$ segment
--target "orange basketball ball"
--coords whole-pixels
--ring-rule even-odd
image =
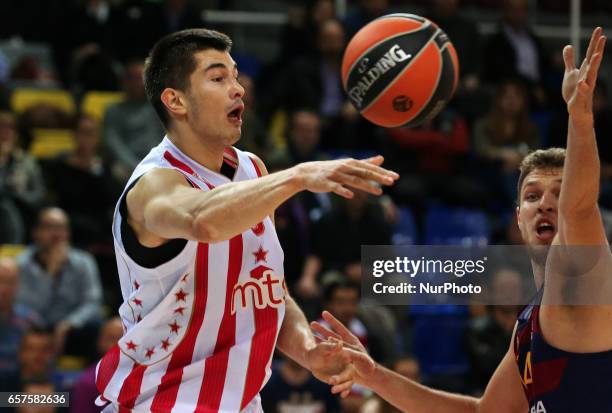
[[[343,57],[342,68],[342,79],[344,88],[351,102],[362,115],[375,124],[386,127],[415,126],[436,116],[451,98],[457,86],[459,67],[456,51],[448,37],[436,24],[425,18],[410,14],[390,14],[372,21],[357,32],[348,44]]]

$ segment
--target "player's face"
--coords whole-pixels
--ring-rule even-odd
[[[188,102],[188,118],[193,129],[201,136],[211,137],[225,145],[231,145],[240,139],[242,120],[242,113],[244,109],[242,98],[244,94],[244,89],[238,81],[238,72],[236,64],[229,53],[211,49],[195,53],[197,65],[190,78],[190,85],[186,94]]]
[[[550,245],[558,229],[558,203],[561,186],[562,169],[556,168],[552,169],[537,169],[531,172],[526,176],[522,185],[519,203],[517,210],[518,223],[521,234],[524,241],[527,245]]]

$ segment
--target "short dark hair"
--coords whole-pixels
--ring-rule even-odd
[[[520,200],[522,185],[528,174],[535,170],[545,170],[563,168],[566,154],[566,150],[562,148],[554,148],[540,149],[529,153],[522,161],[519,167],[520,173],[517,186],[517,204],[520,204]]]
[[[359,298],[361,294],[361,286],[357,283],[352,281],[345,277],[341,277],[343,278],[336,279],[328,283],[324,286],[323,297],[325,303],[330,303],[334,298],[336,291],[343,289],[350,289],[355,290]]]
[[[227,52],[231,51],[232,41],[227,35],[213,30],[203,29],[187,29],[167,35],[155,44],[145,62],[144,77],[144,83],[146,95],[167,130],[170,119],[165,107],[161,100],[161,95],[164,89],[169,87],[184,91],[189,88],[189,77],[196,68],[196,62],[194,58],[194,54],[201,51],[211,49]]]

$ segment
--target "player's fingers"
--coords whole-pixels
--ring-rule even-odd
[[[374,184],[371,180],[364,179],[354,175],[343,173],[339,173],[338,176],[339,181],[344,185],[347,185],[353,188],[362,190],[363,191],[375,195],[382,195],[382,189],[378,186]]]
[[[380,164],[370,161],[373,159],[385,159],[381,156],[376,157],[363,160],[356,160],[354,163],[364,168],[378,173],[382,175],[389,176],[395,180],[399,179],[399,175],[397,172],[381,167]]]
[[[574,55],[574,50],[572,46],[570,45],[566,45],[563,50],[563,58],[565,65],[566,72],[572,70],[576,68],[575,64]]]
[[[354,372],[352,367],[350,365],[338,374],[332,376],[329,381],[329,384],[334,385],[338,385],[346,382],[352,380]]]
[[[353,382],[351,379],[340,384],[332,386],[331,390],[333,394],[343,393],[346,392],[350,392],[351,388],[352,388]]]
[[[381,155],[377,155],[369,158],[363,159],[364,162],[367,162],[371,164],[379,166],[383,164],[384,162],[384,157]]]
[[[375,363],[370,356],[363,352],[344,347],[342,351],[344,355],[348,356],[354,367],[360,374],[370,374],[373,370],[375,366]]]
[[[347,199],[351,199],[354,197],[354,193],[350,190],[346,188],[339,183],[335,182],[331,182],[328,186],[328,191],[334,193]]]
[[[350,394],[350,390],[345,390],[347,391],[342,392],[340,396],[344,399],[345,398],[349,396]]]
[[[356,164],[344,164],[342,172],[357,177],[362,180],[367,181],[373,181],[377,182],[382,185],[386,185],[388,186],[393,184],[395,180],[394,176],[385,172],[386,170],[379,168],[379,170],[370,169],[369,167],[365,167],[363,162]]]
[[[314,331],[322,337],[326,339],[330,337],[334,337],[340,340],[343,339],[338,334],[330,330],[318,322],[317,321],[313,321],[310,325],[313,331]]]
[[[325,353],[334,353],[339,351],[342,350],[343,346],[342,347],[342,342],[338,341],[336,341],[326,340],[321,342],[317,345],[320,351],[324,352]]]
[[[597,78],[599,69],[603,56],[599,53],[595,53],[586,75],[586,81],[589,87],[594,88]]]
[[[593,54],[594,54],[597,44],[602,32],[602,28],[600,27],[596,27],[593,31],[591,36],[586,55],[585,57],[587,61],[591,60]]]
[[[330,313],[327,311],[323,311],[322,316],[325,321],[330,325],[331,329],[339,335],[343,341],[349,344],[357,344],[358,340],[350,331],[347,327],[346,327]]]

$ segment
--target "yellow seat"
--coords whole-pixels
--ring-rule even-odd
[[[17,257],[19,255],[26,249],[26,245],[16,244],[3,244],[1,245],[0,246],[0,257],[5,258],[3,257],[13,258]]]
[[[121,92],[111,92],[91,91],[85,95],[81,104],[81,112],[94,118],[100,121],[103,117],[106,110],[110,105],[123,101],[125,98],[125,94]]]
[[[75,106],[73,98],[67,91],[58,89],[54,90],[26,89],[16,89],[13,93],[11,99],[11,108],[17,113],[21,113],[33,106],[40,103],[45,103],[50,104],[62,110],[71,115],[75,113]]]
[[[52,158],[60,153],[73,150],[75,147],[75,140],[73,131],[66,129],[33,129],[33,140],[30,146],[29,153],[36,158]]]

